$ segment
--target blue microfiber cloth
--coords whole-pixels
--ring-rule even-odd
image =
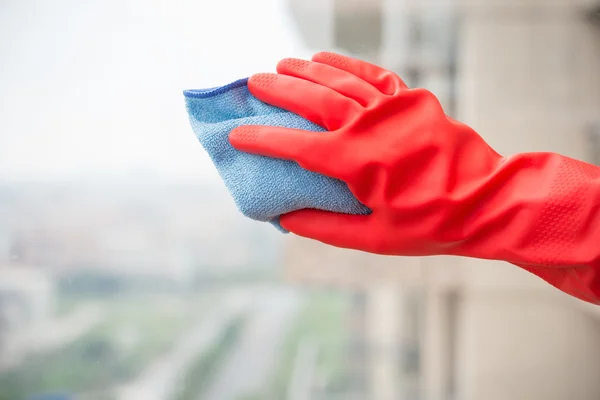
[[[309,208],[351,214],[370,214],[370,209],[359,202],[350,191],[345,183],[304,169],[294,162],[244,153],[233,148],[228,141],[228,135],[233,128],[242,125],[263,125],[278,126],[315,131],[326,131],[317,125],[293,113],[264,103],[250,94],[247,85],[247,79],[242,79],[222,87],[209,89],[184,91],[191,125],[201,144],[208,153],[241,212],[254,220],[270,222],[283,232],[286,232],[279,223],[279,216],[292,211]]]

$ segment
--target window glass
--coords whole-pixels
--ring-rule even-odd
[[[335,249],[280,233],[270,225],[247,220],[237,209],[212,162],[191,132],[181,90],[217,87],[259,72],[272,71],[282,57],[310,58],[318,50],[334,51],[376,63],[400,75],[409,86],[432,90],[450,116],[459,117],[506,154],[528,151],[555,151],[599,164],[596,129],[586,130],[600,110],[598,29],[587,2],[364,0],[52,0],[4,0],[0,8],[0,400],[322,400],[599,399],[600,331],[597,314],[575,304],[531,277],[488,262],[450,258],[391,258]],[[539,57],[557,62],[545,68]]]

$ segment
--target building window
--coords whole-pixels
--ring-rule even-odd
[[[589,162],[596,165],[600,165],[600,122],[589,125],[587,129],[587,141],[588,145],[587,147],[589,152],[588,157]]]
[[[376,54],[380,51],[382,40],[382,0],[372,0],[368,1],[360,0],[334,0],[334,39],[335,45],[345,50],[355,54]]]
[[[411,32],[409,36],[409,60],[408,69],[409,85],[413,87],[423,87],[433,92],[439,98],[447,113],[451,115],[454,113],[456,92],[455,88],[456,78],[456,62],[458,19],[452,8],[434,12],[422,8],[418,8],[411,13]]]

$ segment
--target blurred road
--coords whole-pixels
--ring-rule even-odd
[[[246,310],[252,296],[252,291],[233,289],[216,298],[215,303],[216,307],[209,310],[206,316],[202,318],[199,324],[193,328],[179,340],[172,351],[147,368],[136,381],[130,383],[118,389],[117,398],[121,400],[166,400],[174,393],[181,378],[178,374],[184,374],[196,359],[197,355],[213,344],[216,338],[220,335],[222,330],[230,320]]]
[[[293,290],[282,288],[262,288],[253,298],[248,323],[242,337],[227,358],[221,368],[216,374],[215,380],[208,390],[199,400],[235,400],[242,396],[253,394],[261,390],[275,370],[280,348],[300,308],[300,296]]]

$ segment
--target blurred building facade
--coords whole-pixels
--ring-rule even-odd
[[[381,257],[332,248],[294,237],[287,243],[286,274],[291,281],[318,286],[339,286],[355,290],[363,301],[363,329],[358,334],[370,349],[383,348],[387,351],[370,351],[365,390],[369,399],[479,400],[600,399],[600,314],[597,309],[570,298],[528,273],[504,263],[446,257],[416,258]],[[290,10],[308,45],[316,50],[336,50],[378,63],[399,74],[411,86],[426,87],[438,96],[448,113],[475,128],[500,154],[534,151],[553,151],[590,162],[598,162],[597,120],[600,116],[600,32],[597,2],[584,0],[289,0]],[[408,343],[419,344],[417,377],[396,357]]]
[[[0,370],[21,357],[25,352],[22,338],[37,332],[43,331],[44,326],[50,321],[54,305],[54,288],[50,277],[38,268],[23,265],[19,267],[9,266],[0,263]]]
[[[224,190],[212,186],[183,183],[170,183],[154,179],[146,181],[103,182],[99,181],[12,185],[7,183],[0,183],[0,197],[13,200],[0,202],[0,265],[33,265],[59,276],[73,272],[90,271],[127,278],[186,284],[196,276],[244,271],[261,271],[273,267],[277,251],[265,242],[276,233],[239,219],[231,213]],[[236,248],[235,252],[229,251],[230,246]]]

